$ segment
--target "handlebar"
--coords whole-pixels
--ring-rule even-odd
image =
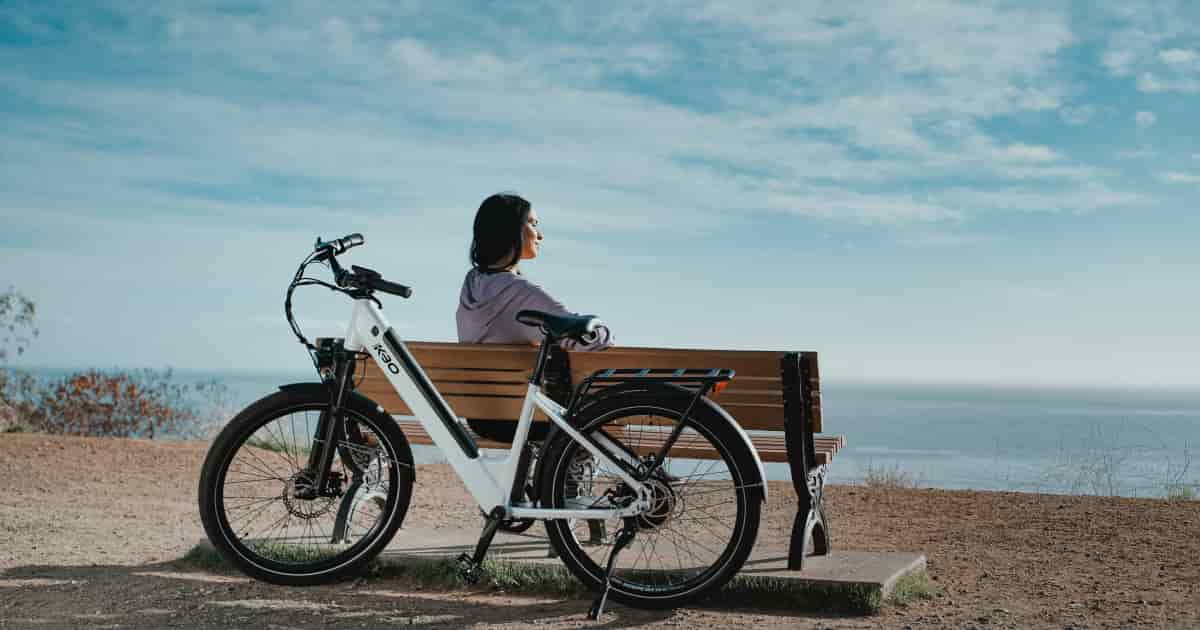
[[[384,280],[379,272],[352,264],[350,272],[343,268],[337,260],[337,256],[366,242],[361,233],[353,233],[328,242],[317,237],[313,252],[302,261],[288,288],[284,302],[284,310],[293,333],[312,352],[317,349],[303,334],[293,315],[292,297],[297,287],[317,285],[345,294],[355,299],[369,299],[382,306],[372,293],[379,291],[408,299],[413,294],[410,287]],[[334,283],[306,276],[305,271],[312,263],[327,263],[333,273]]]
[[[353,233],[344,237],[330,241],[322,241],[318,236],[314,249],[314,260],[328,262],[334,274],[336,284],[341,287],[355,289],[364,289],[368,291],[379,291],[405,298],[411,297],[413,289],[404,285],[384,280],[380,273],[370,269],[353,265],[348,273],[335,258],[349,249],[366,243],[361,233]]]
[[[352,265],[352,274],[349,278],[350,284],[357,284],[370,290],[376,290],[406,298],[411,297],[413,291],[410,287],[384,280],[378,272],[367,268]]]
[[[341,238],[328,242],[323,241],[318,237],[315,244],[314,251],[318,254],[317,259],[322,260],[331,255],[339,255],[351,248],[364,244],[365,240],[361,233],[353,233]]]

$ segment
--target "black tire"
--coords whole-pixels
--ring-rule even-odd
[[[413,459],[408,442],[394,420],[376,404],[356,393],[348,393],[345,409],[347,436],[340,444],[331,469],[342,476],[334,482],[342,496],[323,496],[308,501],[294,497],[307,456],[306,450],[322,410],[328,408],[329,390],[319,383],[287,387],[256,402],[233,418],[211,445],[200,475],[199,504],[201,518],[209,540],[225,559],[252,577],[276,584],[299,586],[329,583],[357,573],[385,547],[403,521],[410,502],[414,478]]]
[[[601,431],[640,455],[648,452],[682,420],[686,436],[666,455],[656,482],[656,512],[620,521],[546,520],[547,535],[558,556],[575,576],[595,591],[605,588],[605,568],[619,529],[631,523],[638,527],[633,541],[618,555],[610,596],[627,605],[643,608],[667,608],[683,605],[726,583],[741,568],[754,545],[759,525],[763,490],[756,458],[737,430],[706,399],[696,404],[685,418],[692,395],[676,388],[659,386],[606,397],[582,409],[572,421],[586,435]],[[539,476],[542,506],[563,508],[570,498],[579,506],[581,497],[598,497],[611,488],[620,496],[622,484],[611,471],[603,470],[583,447],[563,434],[547,446]],[[682,456],[687,448],[710,447],[719,454],[716,460],[696,460]]]

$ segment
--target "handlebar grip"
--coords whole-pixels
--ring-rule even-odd
[[[337,245],[337,253],[341,253],[353,247],[361,245],[365,242],[365,240],[361,233],[353,233],[335,241]]]
[[[364,244],[365,240],[361,233],[353,233],[343,237],[327,242],[317,238],[314,250],[318,253],[318,260],[324,260],[330,255],[339,255],[351,248],[357,246]]]
[[[413,291],[410,287],[396,283],[391,282],[381,279],[371,279],[369,282],[375,289],[405,298],[411,297]]]

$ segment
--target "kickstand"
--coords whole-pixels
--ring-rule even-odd
[[[457,572],[464,581],[473,585],[479,581],[481,574],[481,567],[484,559],[497,530],[505,518],[506,512],[504,507],[498,505],[487,517],[484,527],[473,554],[462,553],[457,559]]]
[[[611,579],[616,562],[617,555],[633,540],[635,531],[632,527],[624,526],[616,533],[613,548],[610,553],[606,567],[604,587],[600,595],[593,603],[587,615],[588,620],[597,621],[602,614],[611,585]]]

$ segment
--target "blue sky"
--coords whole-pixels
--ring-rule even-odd
[[[348,258],[416,288],[413,300],[389,300],[386,312],[407,339],[450,340],[474,209],[491,192],[516,189],[537,207],[548,241],[526,272],[575,310],[600,313],[624,345],[818,350],[828,379],[1023,383],[1198,385],[1200,139],[1194,113],[1200,89],[1200,4],[878,2],[849,8],[803,3],[434,3],[216,2],[30,3],[0,2],[0,280],[37,300],[42,334],[24,360],[37,365],[292,369],[307,361],[281,316],[285,284],[315,237],[362,231],[368,242]],[[349,305],[314,289],[297,300],[304,326],[315,333],[338,334]]]

